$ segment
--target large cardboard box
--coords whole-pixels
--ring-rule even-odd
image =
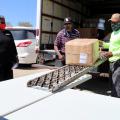
[[[85,66],[91,66],[98,60],[99,56],[99,43],[97,39],[75,39],[73,40],[72,40],[66,43],[65,46],[66,60],[66,64],[71,64]]]

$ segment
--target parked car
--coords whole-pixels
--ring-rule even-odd
[[[36,42],[36,29],[31,27],[6,27],[7,30],[10,30],[14,38],[16,47],[17,49],[19,61],[20,64],[29,64],[36,63],[37,54],[35,50]]]

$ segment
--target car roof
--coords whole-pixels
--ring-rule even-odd
[[[27,30],[35,30],[35,28],[33,27],[29,27],[17,26],[12,27],[14,26],[10,27],[6,27],[6,29],[11,30],[13,29],[14,31],[14,29],[19,30],[24,30],[22,29]]]

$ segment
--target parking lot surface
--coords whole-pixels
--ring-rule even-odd
[[[48,69],[37,67],[23,66],[22,66],[18,67],[18,68],[13,70],[14,74],[14,78],[20,77],[33,74],[36,73],[37,73],[45,71],[50,71],[50,69]]]

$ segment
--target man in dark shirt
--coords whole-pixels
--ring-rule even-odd
[[[69,17],[68,17],[64,19],[64,29],[63,29],[58,33],[56,38],[54,42],[54,49],[56,52],[58,56],[59,61],[60,60],[63,60],[64,62],[65,48],[65,43],[76,38],[79,38],[80,36],[80,35],[79,31],[73,28],[73,23],[71,18]]]
[[[11,79],[13,78],[13,72],[12,68],[14,64],[18,62],[17,53],[16,47],[14,41],[13,37],[10,31],[6,30],[5,29],[6,25],[5,22],[5,18],[2,16],[0,16],[0,81]]]

